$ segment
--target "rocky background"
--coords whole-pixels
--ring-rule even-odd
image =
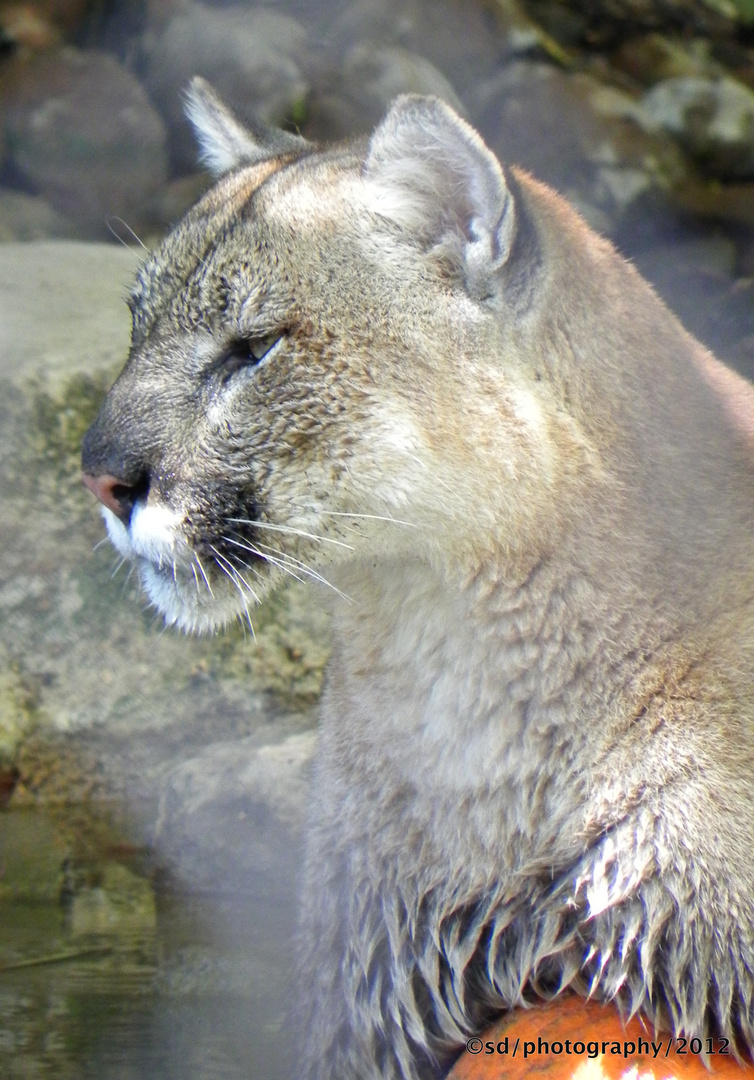
[[[739,369],[754,377],[754,0],[282,0],[264,5],[187,0],[0,2],[0,1077],[63,1077],[275,1077],[288,1075],[281,1045],[289,940],[318,696],[328,649],[326,605],[315,589],[298,582],[254,615],[255,640],[241,627],[217,639],[188,639],[164,632],[107,544],[98,511],[78,478],[79,442],[128,349],[128,317],[122,298],[141,256],[206,187],[181,110],[181,92],[195,72],[207,77],[240,111],[323,140],[367,132],[399,92],[442,95],[476,126],[503,160],[520,163],[559,189],[643,271],[691,330]],[[109,1058],[94,1030],[120,1048]]]
[[[238,109],[319,140],[368,131],[398,92],[439,93],[469,118],[503,159],[521,163],[565,194],[646,273],[694,331],[743,368],[752,365],[751,277],[754,259],[754,0],[363,0],[277,0],[266,5],[188,0],[52,0],[35,2],[0,2],[0,239],[72,238],[141,240],[148,245],[172,223],[206,185],[182,113],[181,93],[193,73],[207,77]]]

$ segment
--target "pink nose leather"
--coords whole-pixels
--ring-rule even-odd
[[[116,477],[106,474],[96,476],[83,472],[82,477],[84,483],[93,493],[101,503],[122,519],[124,515],[124,505],[122,499],[122,495],[130,490],[129,486],[125,484]],[[121,498],[117,497],[120,493]]]

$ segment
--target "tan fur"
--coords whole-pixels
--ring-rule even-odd
[[[244,129],[201,84],[192,109],[207,155],[236,164],[145,264],[135,291],[133,352],[84,445],[86,480],[105,503],[111,538],[139,566],[149,595],[171,623],[204,631],[240,614],[289,573],[311,578],[333,602],[334,646],[324,701],[299,936],[303,1077],[336,1080],[436,1076],[491,1012],[573,987],[690,1036],[717,1030],[745,1049],[754,1049],[754,686],[754,478],[751,461],[754,392],[684,332],[646,283],[555,194],[519,171],[505,172],[470,127],[435,100],[401,98],[368,144],[323,151]]]

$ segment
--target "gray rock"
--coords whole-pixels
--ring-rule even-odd
[[[9,189],[0,189],[0,243],[56,238],[74,238],[77,233],[77,225],[55,210],[44,198]]]
[[[345,57],[344,72],[347,83],[356,92],[358,88],[382,110],[386,109],[395,97],[402,93],[413,93],[438,96],[458,110],[463,111],[463,107],[450,82],[436,67],[422,56],[399,47],[376,49],[363,44],[353,47]]]
[[[641,122],[641,108],[628,94],[606,86],[588,74],[563,72],[549,65],[517,62],[508,66],[484,88],[485,102],[480,126],[489,142],[504,162],[520,164],[564,193],[599,231],[614,232],[628,216],[641,213],[654,198],[664,195],[685,171],[684,158],[670,137],[646,132]]]
[[[0,246],[0,381],[12,383],[16,389],[28,388],[31,382],[43,375],[50,393],[59,393],[71,378],[81,374],[112,373],[125,356],[128,346],[130,319],[124,300],[127,288],[136,272],[142,252],[112,245],[52,241],[35,243],[7,243]]]
[[[347,53],[337,80],[338,95],[356,115],[351,128],[367,130],[377,123],[384,114],[395,97],[404,93],[414,93],[438,96],[446,101],[462,114],[465,110],[450,82],[432,63],[416,53],[397,46],[375,48],[363,43],[353,46]]]
[[[672,134],[709,174],[722,179],[738,179],[754,177],[754,91],[732,78],[677,77],[663,80],[645,95],[642,103],[646,126],[649,131],[664,131]]]
[[[427,60],[457,88],[465,101],[479,83],[493,74],[510,45],[510,35],[533,27],[514,0],[496,0],[493,11],[481,4],[460,4],[455,0],[356,0],[322,29],[323,40],[334,47],[338,56],[342,56],[356,43],[377,50],[396,47],[418,54]]]
[[[108,216],[123,216],[136,230],[146,226],[145,208],[166,179],[166,133],[139,82],[116,60],[107,54],[64,48],[17,61],[4,75],[4,126],[10,157],[16,170],[61,213],[77,223],[85,235],[105,235]]]
[[[175,877],[193,889],[247,893],[253,895],[291,897],[301,854],[301,836],[308,800],[309,770],[316,743],[314,732],[291,735],[280,744],[259,746],[253,738],[213,744],[189,760],[168,769],[161,784],[162,793],[152,842],[160,852],[169,852],[167,861]]]
[[[183,93],[193,75],[202,75],[226,98],[248,114],[270,124],[280,124],[288,120],[301,118],[310,86],[302,62],[306,33],[294,19],[270,10],[241,7],[217,8],[184,0],[164,23],[153,25],[146,44],[145,84],[170,126],[172,158],[179,167],[191,166],[196,161],[196,150],[183,115]]]

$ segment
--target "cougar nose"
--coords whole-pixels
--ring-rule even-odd
[[[100,502],[115,514],[127,527],[138,496],[146,493],[148,486],[147,482],[134,485],[127,484],[117,477],[108,474],[94,475],[84,472],[82,478],[85,485],[90,489]]]

